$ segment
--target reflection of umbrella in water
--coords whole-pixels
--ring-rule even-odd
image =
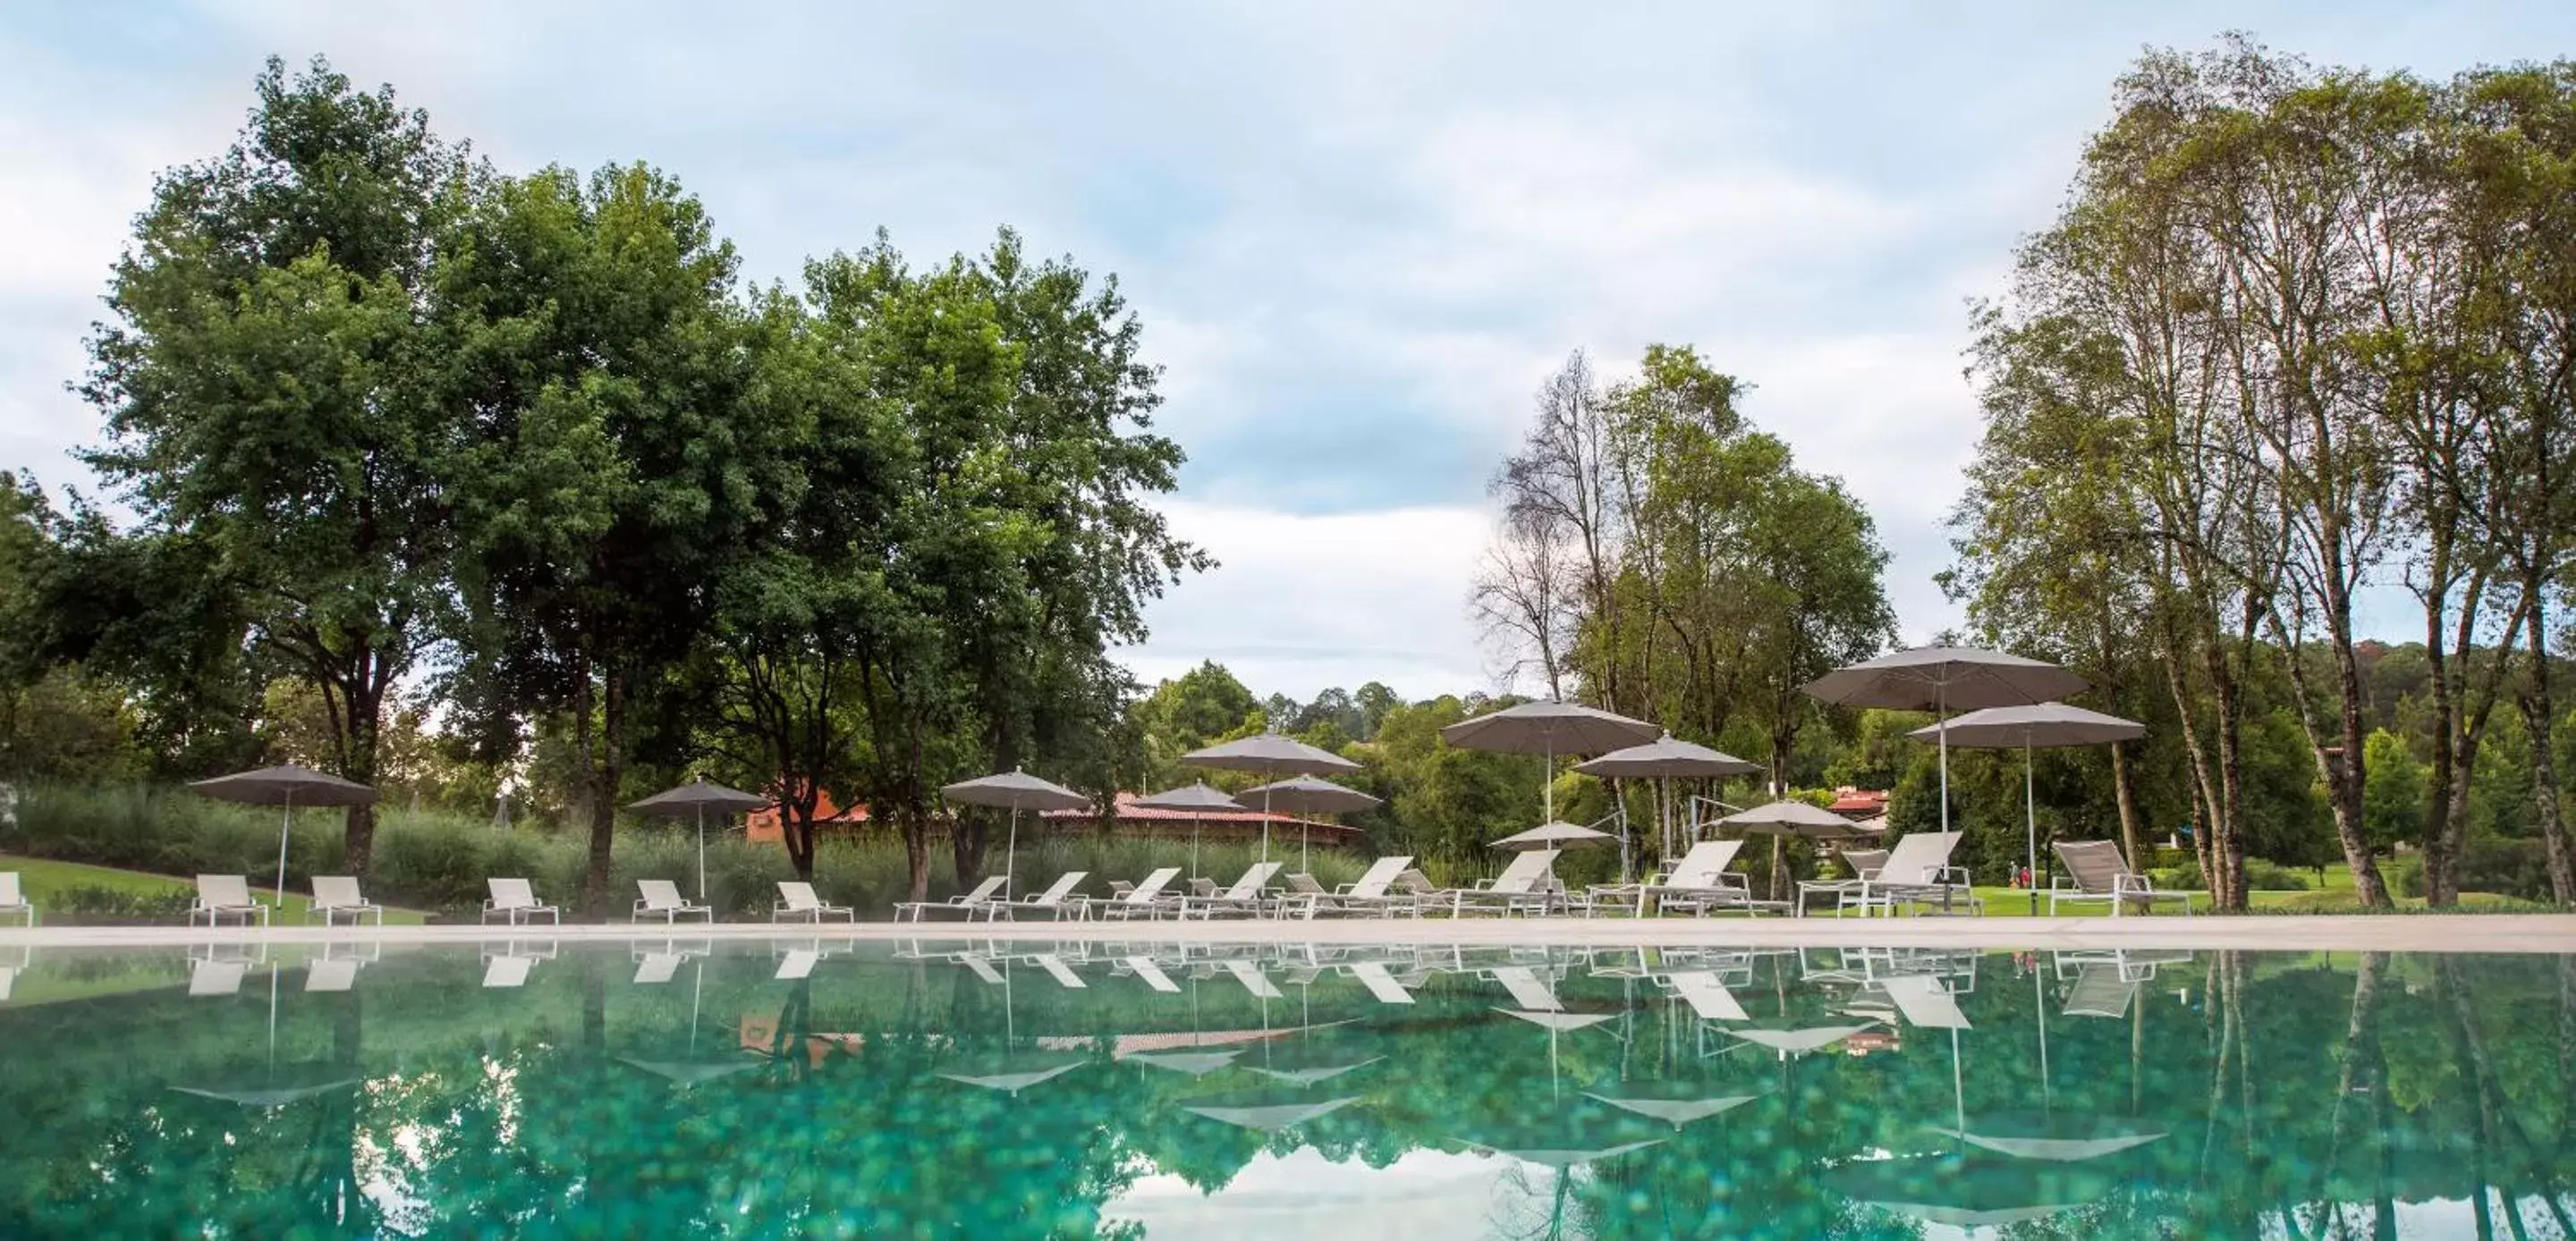
[[[1358,1095],[1314,1100],[1297,1094],[1269,1091],[1210,1096],[1184,1101],[1183,1110],[1200,1117],[1267,1133],[1274,1133],[1330,1114],[1359,1101]]]
[[[1371,1056],[1363,1060],[1335,1062],[1329,1059],[1322,1059],[1309,1063],[1281,1067],[1277,1065],[1247,1066],[1251,1072],[1299,1086],[1313,1086],[1379,1062],[1384,1056]]]
[[[1666,1123],[1676,1129],[1721,1114],[1754,1100],[1766,1091],[1759,1088],[1739,1088],[1732,1094],[1702,1083],[1673,1080],[1619,1082],[1599,1090],[1584,1092],[1585,1097],[1618,1109]]]
[[[712,1062],[650,1060],[632,1057],[619,1057],[623,1063],[664,1078],[684,1088],[688,1088],[761,1067],[761,1060],[716,1061]]]
[[[1828,1188],[1864,1204],[1931,1223],[1964,1229],[1995,1227],[2048,1217],[2106,1196],[2114,1186],[2110,1176],[2063,1164],[2015,1162],[1955,1155],[1941,1155],[1862,1161],[1827,1170],[1820,1179]]]
[[[287,849],[294,807],[299,804],[309,806],[370,804],[377,799],[376,789],[291,763],[192,782],[189,787],[204,795],[238,803],[281,806],[282,815],[276,884],[277,902],[284,906]]]
[[[771,799],[709,782],[701,778],[632,803],[627,808],[643,814],[675,819],[694,819],[697,835],[697,896],[700,903],[706,901],[706,815],[711,811],[722,817],[764,809],[771,805]]]
[[[1762,1026],[1731,1027],[1727,1033],[1744,1041],[1770,1049],[1784,1057],[1810,1054],[1830,1047],[1877,1024],[1872,1021],[1854,1025],[1766,1027]]]
[[[1203,1076],[1229,1066],[1240,1053],[1240,1049],[1196,1049],[1188,1050],[1131,1052],[1120,1058],[1140,1062],[1156,1067],[1187,1074],[1194,1077]]]
[[[1337,814],[1363,810],[1381,804],[1382,799],[1316,777],[1303,775],[1254,787],[1246,793],[1261,793],[1266,808],[1272,807],[1300,817],[1300,870],[1310,870],[1309,833],[1301,817],[1312,814]]]
[[[2045,1112],[2008,1112],[1967,1117],[1963,1127],[1933,1130],[1977,1148],[2022,1159],[2056,1162],[2073,1162],[2095,1159],[2139,1147],[2166,1137],[2168,1131],[2148,1122],[2117,1117],[2082,1115],[2056,1115]]]
[[[945,1079],[1014,1095],[1025,1089],[1045,1082],[1081,1066],[1085,1062],[1078,1059],[1069,1061],[1033,1062],[1037,1067],[1010,1068],[1005,1064],[995,1064],[989,1072],[941,1072],[936,1075]]]
[[[262,1109],[271,1109],[356,1086],[360,1080],[343,1065],[292,1065],[282,1068],[276,1063],[279,992],[279,971],[273,966],[270,971],[267,1037],[267,1061],[264,1068],[234,1080],[171,1087],[175,1092]]]
[[[1201,815],[1209,811],[1243,812],[1248,809],[1232,797],[1202,781],[1156,793],[1135,800],[1134,805],[1141,808],[1191,812],[1193,831],[1189,869],[1193,878],[1198,874],[1201,830]]]

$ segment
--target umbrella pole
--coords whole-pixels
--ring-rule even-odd
[[[1630,839],[1630,827],[1626,794],[1627,790],[1623,784],[1619,787],[1616,799],[1620,826],[1621,882],[1626,883],[1633,880]]]
[[[1272,795],[1265,785],[1264,790],[1262,820],[1262,842],[1261,861],[1266,864],[1269,860],[1270,842],[1270,823]]]
[[[1552,740],[1543,753],[1543,778],[1542,782],[1543,804],[1543,823],[1555,822],[1552,807],[1553,761]]]
[[[1018,808],[1015,804],[1011,809],[1006,844],[1006,862],[1003,889],[1003,898],[1007,903],[1012,897],[1012,879],[1015,868],[1016,836],[1016,824]]]
[[[2025,737],[2026,869],[2029,884],[2028,893],[2030,914],[2035,917],[2039,911],[2039,896],[2037,888],[2035,806],[2035,785],[2033,771],[2032,745],[2027,731]]]
[[[281,832],[276,881],[276,899],[278,910],[283,911],[286,898],[286,866],[289,836],[291,832],[292,792],[290,787],[286,792],[282,811]]]
[[[704,903],[706,899],[706,839],[703,818],[703,804],[695,807],[695,815],[698,840],[697,893],[700,903]]]
[[[1946,709],[1946,678],[1936,683],[1936,703],[1941,831],[1946,834],[1950,831],[1949,800],[1949,785],[1947,769]]]

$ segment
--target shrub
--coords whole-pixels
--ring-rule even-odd
[[[2553,900],[2547,875],[2545,844],[2537,840],[2488,836],[2468,839],[2459,867],[2459,889],[2464,893],[2490,893],[2546,904]],[[2420,898],[2426,894],[2421,856],[2407,856],[2388,863],[2392,888],[2401,896]]]
[[[184,890],[144,892],[93,884],[80,884],[57,890],[45,901],[48,918],[68,918],[83,921],[154,921],[185,916],[193,901],[193,894]]]
[[[2267,859],[2249,857],[2244,860],[2243,867],[2248,891],[2307,891],[2314,886],[2307,875]]]

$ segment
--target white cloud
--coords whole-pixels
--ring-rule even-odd
[[[1469,572],[1486,535],[1489,519],[1473,508],[1425,508],[1314,516],[1179,501],[1164,506],[1175,533],[1217,556],[1220,568],[1186,581],[1149,609],[1150,641],[1118,654],[1147,684],[1178,675],[1208,658],[1224,664],[1257,693],[1283,692],[1302,700],[1331,685],[1349,689],[1375,679],[1412,698],[1477,688],[1484,682],[1477,638],[1465,615]]]

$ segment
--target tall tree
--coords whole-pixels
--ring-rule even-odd
[[[362,784],[376,779],[378,734],[389,697],[435,641],[446,591],[455,453],[465,430],[435,377],[444,364],[424,320],[434,254],[474,180],[463,153],[438,140],[423,113],[398,107],[390,88],[361,93],[319,58],[294,78],[273,58],[256,83],[257,102],[237,142],[221,157],[165,172],[108,289],[109,318],[94,331],[82,394],[105,415],[107,440],[88,460],[121,489],[151,532],[200,539],[243,595],[252,641],[322,693],[331,711],[333,768]],[[370,871],[375,819],[371,806],[346,812],[347,858],[355,874]]]

